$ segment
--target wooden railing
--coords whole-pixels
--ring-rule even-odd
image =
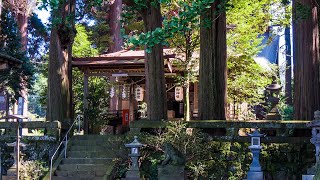
[[[305,125],[311,121],[299,120],[288,121],[270,120],[263,120],[245,121],[223,120],[193,120],[187,122],[183,121],[187,127],[192,128],[199,128],[210,134],[213,140],[222,141],[250,142],[250,138],[245,134],[253,128],[259,128],[261,133],[266,134],[266,137],[261,139],[262,142],[269,143],[301,143],[310,142],[311,134],[311,129]],[[165,128],[170,121],[160,121],[140,120],[138,121],[131,122],[130,126],[130,130],[136,130],[152,128]]]

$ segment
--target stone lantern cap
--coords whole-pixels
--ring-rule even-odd
[[[314,114],[314,120],[308,123],[307,122],[307,127],[320,127],[320,111],[318,110],[319,111],[315,111]]]
[[[276,81],[276,77],[274,75],[272,78],[272,83],[266,87],[266,89],[272,92],[275,92],[281,89],[283,87],[279,85]]]
[[[276,83],[278,82],[273,81],[271,84],[266,87],[267,90],[272,91],[277,91],[281,89],[283,87],[278,84]]]
[[[136,136],[134,136],[134,138],[133,142],[129,143],[130,144],[125,144],[125,147],[129,148],[133,148],[142,147],[142,144],[138,141],[138,137]]]
[[[258,130],[258,128],[255,128],[254,132],[250,134],[248,134],[249,136],[254,137],[264,137],[265,135],[266,134],[261,134]]]

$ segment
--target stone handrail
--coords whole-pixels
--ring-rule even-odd
[[[53,137],[57,140],[59,140],[60,133],[61,129],[61,123],[58,121],[49,122],[43,121],[24,121],[26,122],[21,122],[19,123],[21,128],[36,129],[44,129],[44,136],[48,136]],[[5,135],[1,135],[0,139],[5,139],[16,135],[16,131],[14,129],[16,128],[17,124],[16,122],[0,122],[0,129],[5,129]]]
[[[188,128],[212,129],[214,133],[214,129],[219,129],[221,133],[210,135],[214,140],[229,141],[246,142],[250,142],[250,137],[243,135],[239,135],[238,130],[241,128],[260,128],[261,132],[268,135],[260,140],[263,142],[288,143],[299,143],[310,142],[311,132],[311,128],[306,125],[311,121],[301,120],[284,121],[278,120],[255,120],[247,121],[225,120],[192,120],[187,122],[183,121]],[[142,128],[166,128],[168,121],[161,121],[139,120],[130,123],[130,130],[139,130]]]

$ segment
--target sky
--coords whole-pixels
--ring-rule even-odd
[[[46,9],[38,10],[40,9],[36,9],[35,12],[35,13],[39,15],[38,16],[41,20],[41,21],[46,24],[47,22],[48,24],[48,19],[50,16],[50,12],[45,10]]]

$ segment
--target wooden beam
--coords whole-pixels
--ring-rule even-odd
[[[144,54],[143,56],[116,56],[112,57],[108,56],[90,57],[75,58],[74,56],[72,59],[72,61],[94,61],[111,60],[131,60],[135,61],[136,59],[136,61],[141,59],[145,59],[145,58]],[[170,54],[168,55],[163,55],[164,59],[173,58],[175,58],[176,55],[174,54]]]

